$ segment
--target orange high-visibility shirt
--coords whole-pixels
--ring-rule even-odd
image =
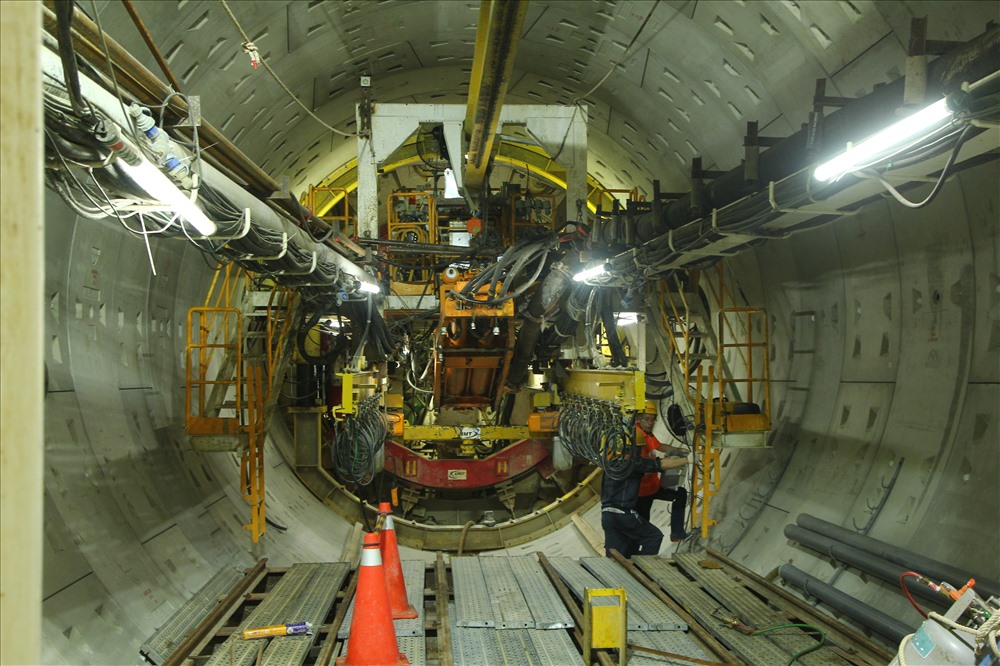
[[[652,495],[657,493],[660,487],[660,472],[653,472],[644,475],[640,482],[639,495],[641,497]],[[640,454],[644,457],[651,457],[652,452],[658,449],[661,444],[652,434],[648,434],[643,431],[637,426],[636,428],[637,438],[643,437],[645,443]]]

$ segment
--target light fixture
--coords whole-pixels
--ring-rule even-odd
[[[363,292],[374,294],[380,293],[380,287],[376,284],[371,283],[363,281],[359,281],[357,289]]]
[[[454,172],[449,168],[445,168],[444,173],[445,184],[444,191],[444,198],[447,199],[459,198],[461,196],[458,187]]]
[[[582,282],[608,273],[608,265],[602,262],[598,264],[577,273],[573,276],[573,280],[577,282]]]
[[[639,315],[635,312],[620,312],[618,314],[616,322],[618,326],[622,326],[636,324],[639,320]]]
[[[947,99],[943,99],[899,121],[848,149],[839,155],[817,167],[812,175],[819,182],[837,180],[846,174],[865,167],[872,162],[921,135],[937,130],[953,115],[947,104]]]
[[[214,235],[217,231],[217,225],[207,217],[202,210],[198,207],[152,163],[143,159],[136,165],[132,165],[119,158],[115,165],[133,180],[153,198],[172,209],[204,236]]]

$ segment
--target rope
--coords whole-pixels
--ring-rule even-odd
[[[303,104],[278,76],[261,56],[257,47],[251,40],[243,28],[225,0],[220,0],[223,7],[242,37],[242,48],[250,57],[252,66],[257,70],[258,64],[263,65],[264,68],[293,101],[311,117],[328,130],[336,134],[347,137],[354,137],[358,134],[344,132],[331,126],[317,116],[308,107]]]

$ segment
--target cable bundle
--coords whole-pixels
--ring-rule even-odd
[[[365,399],[358,405],[357,414],[347,414],[335,430],[331,445],[334,468],[342,477],[360,486],[366,486],[370,484],[376,472],[376,458],[383,445],[388,432],[385,418],[380,408],[380,399],[377,394]]]
[[[564,447],[574,456],[585,459],[602,468],[609,477],[616,479],[624,478],[633,472],[637,450],[633,443],[634,418],[626,418],[616,403],[572,394],[563,394],[559,418],[559,437]]]

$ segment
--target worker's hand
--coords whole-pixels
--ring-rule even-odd
[[[661,444],[657,451],[669,457],[686,457],[689,453],[687,449],[677,447],[666,444]]]
[[[681,468],[687,465],[688,461],[687,457],[679,458],[681,457],[668,457],[660,459],[660,471],[666,471]]]

